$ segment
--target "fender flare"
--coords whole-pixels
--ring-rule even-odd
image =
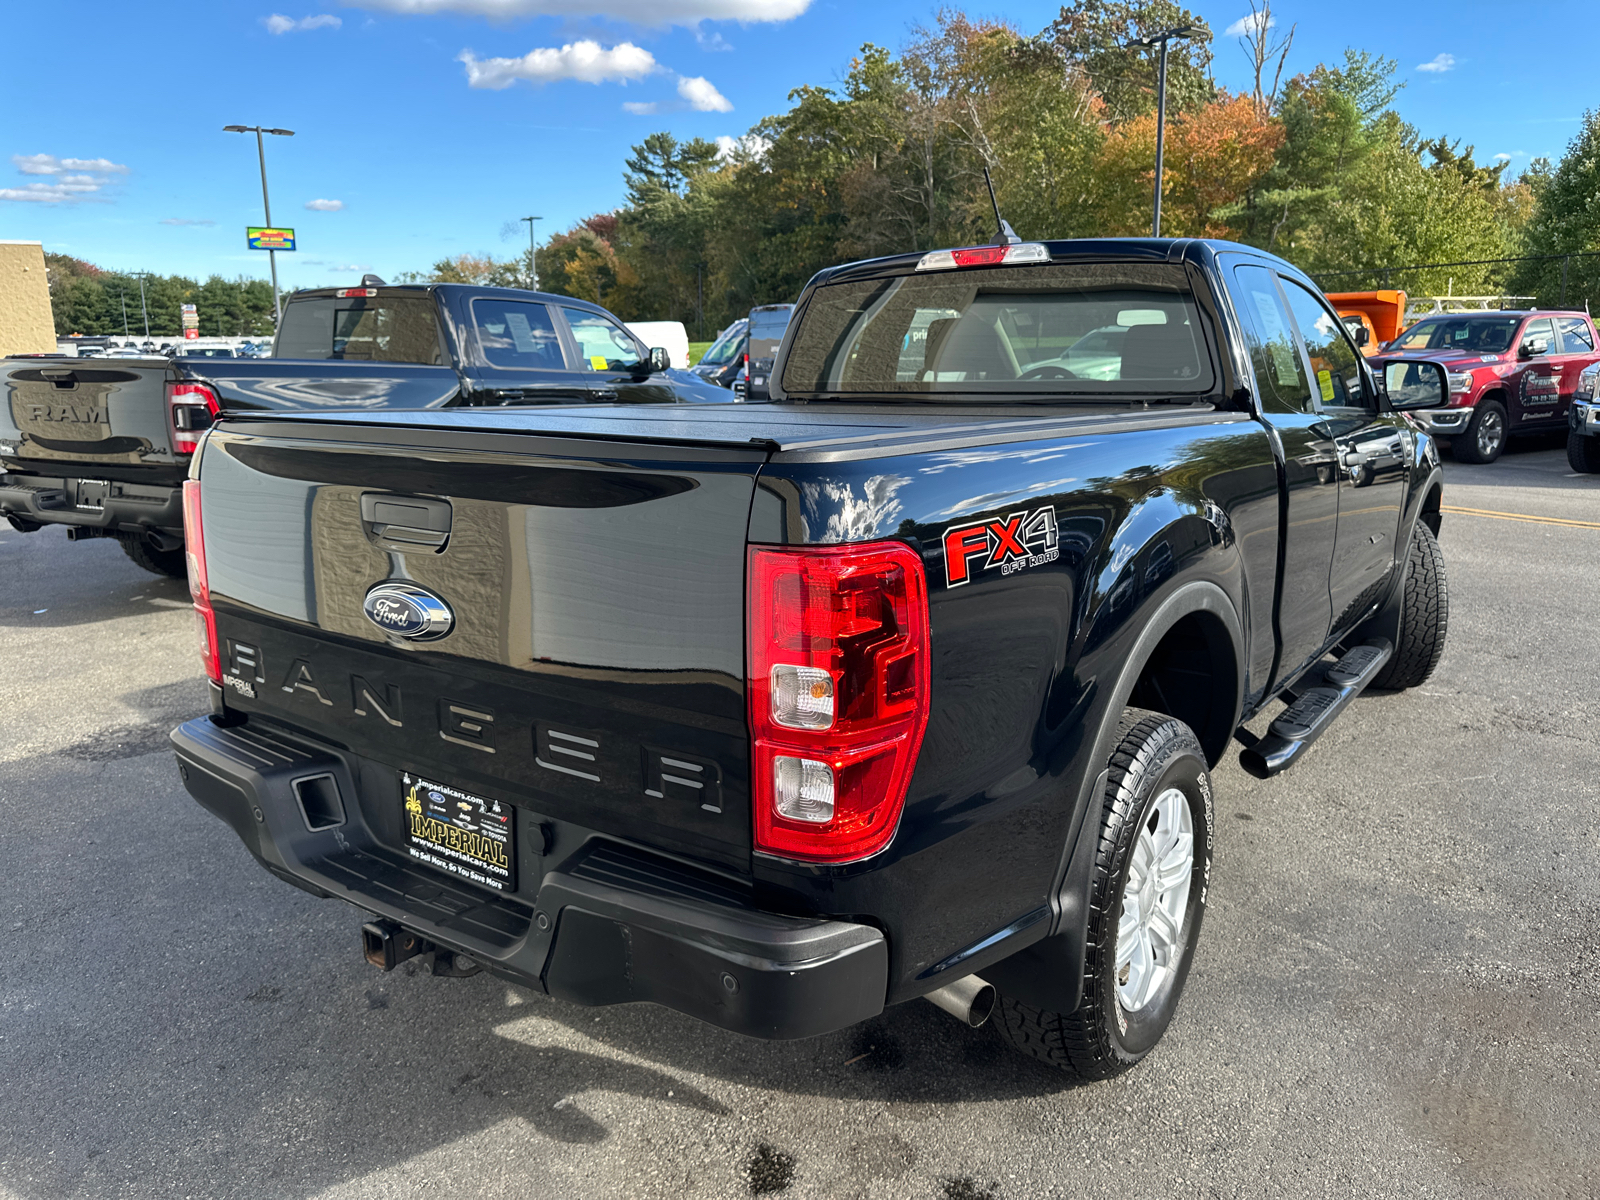
[[[1066,1014],[1077,1009],[1082,1001],[1090,891],[1098,843],[1098,814],[1110,768],[1105,767],[1084,779],[1076,798],[1075,813],[1050,897],[1053,918],[1046,936],[986,969],[983,976],[1008,996],[1037,1008]],[[1108,763],[1116,728],[1137,680],[1163,637],[1181,620],[1196,613],[1209,613],[1221,620],[1234,649],[1237,666],[1233,718],[1236,722],[1243,704],[1245,637],[1233,602],[1219,585],[1206,579],[1182,583],[1169,593],[1146,621],[1108,694],[1089,762]]]

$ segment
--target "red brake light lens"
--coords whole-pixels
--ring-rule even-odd
[[[900,542],[880,542],[855,546],[796,549],[753,546],[748,553],[749,717],[753,741],[754,840],[757,851],[808,861],[845,862],[870,856],[888,846],[897,828],[929,712],[929,625],[925,574],[919,555]]]
[[[207,385],[189,382],[168,382],[167,393],[174,451],[180,454],[191,454],[195,452],[201,435],[215,420],[220,413],[220,405],[213,390]]]
[[[377,288],[349,288],[336,290],[336,297],[343,298],[375,297],[379,294]]]
[[[221,684],[220,656],[217,638],[215,615],[211,603],[205,554],[200,485],[198,480],[190,479],[183,482],[183,509],[188,581],[196,615],[196,627],[200,653],[207,677],[214,683]]]

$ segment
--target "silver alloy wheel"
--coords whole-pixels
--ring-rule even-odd
[[[1497,410],[1490,408],[1481,413],[1477,435],[1477,447],[1480,454],[1486,457],[1492,455],[1497,451],[1504,436],[1503,419]]]
[[[1181,958],[1181,932],[1189,898],[1194,858],[1194,828],[1188,798],[1175,786],[1162,792],[1156,799],[1135,846],[1123,895],[1116,950],[1116,988],[1118,1001],[1124,1011],[1133,1012],[1143,1008],[1162,991]]]

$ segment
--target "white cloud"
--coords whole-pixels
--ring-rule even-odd
[[[622,106],[623,110],[634,115],[654,115],[660,111],[660,105],[656,102],[625,102]]]
[[[342,25],[341,19],[330,14],[310,15],[298,20],[279,14],[273,14],[261,20],[269,32],[275,35],[280,35],[292,32],[310,31],[322,28],[339,29]]]
[[[110,175],[127,173],[129,168],[106,159],[61,158],[46,154],[13,155],[12,160],[19,173],[25,176],[45,176],[51,181],[31,181],[20,187],[0,188],[0,200],[42,203],[74,202],[89,199],[111,182]]]
[[[1277,22],[1264,12],[1253,12],[1237,20],[1226,28],[1225,35],[1232,37],[1247,37],[1254,36],[1259,32],[1264,18],[1266,28],[1273,28]]]
[[[1416,66],[1418,71],[1433,73],[1442,73],[1450,70],[1457,64],[1454,56],[1448,53],[1440,53],[1433,60]]]
[[[457,57],[465,65],[469,87],[497,90],[507,88],[520,79],[538,85],[569,79],[595,84],[608,81],[623,82],[640,79],[660,69],[652,54],[631,43],[623,42],[608,50],[595,41],[586,39],[557,48],[537,48],[520,58],[496,58],[478,59],[468,50]]]
[[[325,212],[338,212],[344,208],[344,203],[339,200],[318,198],[308,201],[304,206],[308,211]]]
[[[743,23],[782,22],[807,12],[812,0],[347,0],[352,6],[410,15],[454,13],[485,17],[494,20],[544,16],[554,16],[572,19],[605,18],[655,27],[674,25],[693,27],[704,21],[731,20]]]
[[[730,52],[734,50],[733,46],[723,38],[721,34],[714,32],[708,35],[696,28],[695,33],[697,43],[703,50],[715,52]]]
[[[751,133],[738,138],[722,135],[714,139],[721,159],[725,161],[760,161],[771,148],[773,143],[760,135]]]
[[[162,218],[158,223],[170,226],[214,226],[216,221],[208,219],[168,218]]]
[[[705,77],[680,77],[677,87],[678,94],[696,111],[709,112],[732,112],[733,106]]]
[[[371,266],[367,264],[337,264],[334,269],[341,272],[367,272],[372,270]]]
[[[103,158],[94,159],[60,158],[45,154],[32,155],[13,155],[11,159],[21,173],[29,175],[62,175],[67,172],[128,173],[128,167]]]

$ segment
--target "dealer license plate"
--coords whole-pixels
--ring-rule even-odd
[[[412,858],[456,876],[503,892],[515,888],[515,863],[514,808],[510,805],[407,774],[402,774],[407,849]]]

